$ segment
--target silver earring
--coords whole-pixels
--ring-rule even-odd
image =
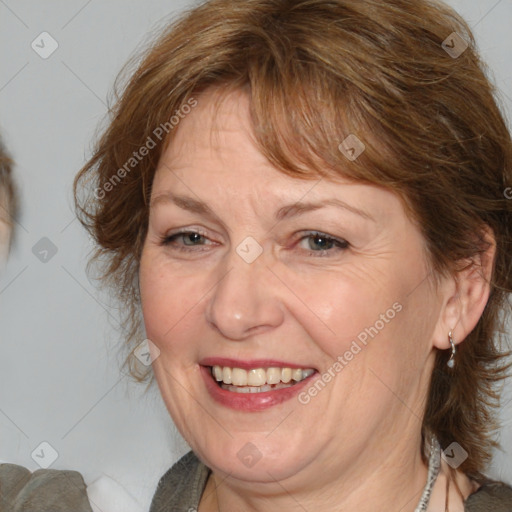
[[[452,335],[452,331],[450,331],[448,335],[449,336],[449,340],[451,347],[451,354],[450,358],[447,363],[448,368],[453,368],[455,363],[456,346],[455,345]]]

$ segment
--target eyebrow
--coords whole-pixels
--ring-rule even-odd
[[[276,218],[279,220],[303,214],[308,212],[317,210],[327,206],[333,206],[344,209],[368,220],[375,222],[375,219],[366,211],[351,205],[337,198],[333,198],[314,203],[312,202],[303,203],[305,202],[298,202],[290,205],[284,206],[277,211]]]
[[[218,216],[214,213],[208,205],[202,201],[186,196],[176,195],[170,192],[165,192],[154,197],[150,202],[150,206],[154,206],[163,203],[172,203],[184,210],[214,218],[219,220]]]
[[[309,202],[299,202],[281,207],[276,214],[276,219],[280,221],[289,218],[320,209],[327,206],[333,206],[344,209],[348,211],[364,218],[375,222],[375,219],[367,212],[361,209],[355,207],[337,198],[334,198],[315,203]],[[161,203],[172,203],[184,210],[213,218],[220,222],[219,218],[205,202],[186,196],[176,195],[170,192],[166,192],[158,195],[151,200],[151,207]]]

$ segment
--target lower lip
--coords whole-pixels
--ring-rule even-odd
[[[255,412],[264,410],[282,403],[298,395],[300,392],[316,374],[316,372],[305,379],[289,387],[277,390],[255,393],[240,393],[229,391],[220,387],[213,378],[209,367],[201,366],[201,372],[205,382],[207,390],[214,400],[224,406],[234,409],[249,412]]]

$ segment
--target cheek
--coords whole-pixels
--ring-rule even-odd
[[[354,266],[345,265],[342,269],[310,273],[292,274],[290,270],[281,269],[282,282],[293,283],[290,287],[291,291],[286,294],[287,307],[293,318],[298,319],[309,336],[329,360],[335,359],[350,349],[354,340],[363,348],[374,338],[383,338],[386,333],[391,334],[391,325],[400,322],[400,299],[402,286],[401,281],[392,278],[393,274],[392,269],[386,273],[386,278],[377,279],[374,273],[365,272]]]
[[[161,260],[158,256],[153,257],[149,250],[142,255],[139,276],[142,311],[147,335],[161,350],[164,346],[171,349],[178,344],[182,333],[194,328],[195,323],[190,321],[201,305],[202,289],[199,276],[189,275],[185,277],[180,277],[179,273],[170,268],[167,262]]]
[[[170,261],[160,249],[151,247],[144,250],[141,259],[139,277],[142,311],[146,335],[160,350],[159,366],[176,371],[183,372],[183,378],[190,378],[188,372],[194,370],[201,348],[211,335],[211,326],[207,323],[205,310],[218,280],[217,273],[198,268],[193,271],[179,263]],[[166,376],[156,371],[157,381]]]

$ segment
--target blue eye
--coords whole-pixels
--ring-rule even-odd
[[[198,233],[192,232],[188,232],[190,233],[185,233],[178,235],[182,238],[184,245],[192,246],[195,245],[203,245],[205,242],[205,238],[201,235]]]
[[[165,237],[162,241],[162,245],[174,246],[179,249],[184,250],[189,250],[185,247],[203,246],[209,244],[209,240],[204,236],[199,233],[192,231],[186,232],[181,232]]]
[[[309,251],[321,253],[330,252],[336,252],[347,248],[349,243],[344,240],[340,240],[320,232],[313,232],[301,238],[299,242],[300,247]]]

